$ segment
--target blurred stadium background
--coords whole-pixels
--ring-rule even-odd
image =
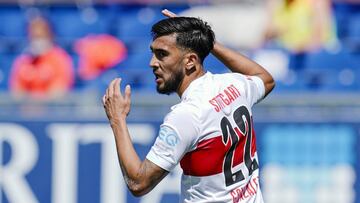
[[[219,36],[225,43],[251,31],[241,29],[235,18],[240,11],[235,9],[265,3],[261,0],[235,1],[196,0],[191,1],[171,0],[38,0],[0,0],[0,189],[0,203],[13,202],[51,202],[55,203],[96,202],[110,203],[115,202],[177,202],[180,185],[179,168],[174,172],[151,193],[142,198],[134,198],[126,189],[118,166],[112,134],[102,107],[101,100],[105,88],[111,79],[119,76],[133,86],[132,109],[129,119],[134,143],[143,159],[156,136],[163,117],[178,99],[175,95],[163,96],[156,93],[153,75],[148,65],[150,54],[149,45],[151,41],[149,32],[152,24],[163,17],[160,12],[164,8],[180,13],[196,13],[197,9],[215,8],[219,15],[227,13],[234,16],[228,23],[232,29],[219,30],[232,35],[229,39]],[[289,52],[272,43],[259,47],[243,47],[228,43],[268,67],[275,67],[270,70],[276,77],[277,86],[269,97],[254,108],[254,115],[261,169],[263,194],[267,203],[343,203],[360,202],[360,149],[360,1],[355,0],[349,1],[333,0],[332,7],[336,28],[336,45],[331,48],[313,52],[307,52],[303,67],[299,70],[289,67]],[[76,77],[75,85],[69,93],[57,99],[41,100],[15,97],[9,90],[9,73],[15,58],[24,51],[27,44],[26,24],[29,14],[40,11],[44,13],[54,29],[55,41],[71,55],[76,70],[79,58],[72,46],[76,40],[89,34],[111,34],[123,42],[127,49],[127,58],[116,66],[105,71],[93,80],[82,80]],[[224,72],[228,71],[211,56],[204,63],[211,72]]]

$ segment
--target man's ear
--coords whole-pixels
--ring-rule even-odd
[[[199,59],[198,55],[192,52],[189,53],[187,53],[186,60],[186,62],[185,67],[187,71],[188,71],[195,67],[198,62],[199,64]]]

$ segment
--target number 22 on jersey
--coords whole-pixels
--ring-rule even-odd
[[[256,159],[252,159],[252,151],[256,150],[254,134],[253,133],[252,119],[248,110],[244,105],[234,111],[233,115],[229,118],[224,116],[222,119],[220,124],[222,133],[222,140],[225,146],[231,143],[230,147],[226,153],[224,158],[223,167],[223,171],[224,173],[226,186],[229,186],[245,179],[244,172],[243,170],[240,170],[233,172],[233,168],[237,165],[241,163],[245,163],[246,168],[248,171],[249,176],[259,167]],[[236,126],[232,126],[232,125],[229,119],[233,120]]]

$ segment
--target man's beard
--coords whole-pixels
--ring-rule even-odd
[[[181,68],[176,72],[174,72],[174,73],[168,80],[164,81],[164,84],[162,88],[161,89],[159,85],[157,85],[157,92],[161,94],[166,94],[168,95],[174,92],[176,92],[183,79],[185,74],[184,73]]]

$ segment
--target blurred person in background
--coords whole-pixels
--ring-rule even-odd
[[[126,59],[127,55],[127,49],[124,43],[115,37],[111,35],[107,34],[91,34],[77,40],[74,45],[74,49],[79,56],[79,62],[78,73],[79,77],[83,80],[92,80],[97,78],[103,73],[107,70],[113,68],[122,61]]]
[[[299,70],[303,68],[307,51],[308,52],[313,52],[334,45],[336,40],[335,35],[335,30],[333,22],[331,3],[329,0],[268,0],[269,20],[268,26],[265,35],[265,40],[268,41],[274,39],[282,47],[290,52],[290,61],[289,68]]]
[[[153,41],[150,48],[153,54],[150,64],[156,79],[157,91],[162,94],[177,93],[181,99],[180,103],[172,107],[170,112],[165,117],[156,140],[145,160],[141,161],[133,146],[127,126],[127,119],[131,106],[131,94],[130,85],[126,86],[124,96],[120,89],[121,78],[116,78],[110,83],[103,98],[103,105],[113,131],[117,148],[118,158],[126,184],[131,192],[136,196],[141,196],[149,192],[179,163],[183,169],[180,202],[263,202],[259,181],[259,169],[256,146],[256,142],[252,119],[252,106],[270,93],[274,86],[274,81],[272,77],[264,68],[242,55],[216,42],[214,33],[208,24],[198,18],[186,17],[179,17],[164,9],[163,14],[170,18],[159,21],[152,27]],[[203,61],[210,52],[229,68],[232,73],[220,74],[213,74],[203,68]]]
[[[28,26],[28,45],[25,52],[16,58],[13,64],[10,75],[9,84],[11,92],[17,97],[26,96],[36,99],[48,99],[60,97],[70,90],[74,83],[74,71],[72,59],[65,50],[55,44],[53,40],[53,33],[47,20],[41,16],[37,16],[30,19]]]

